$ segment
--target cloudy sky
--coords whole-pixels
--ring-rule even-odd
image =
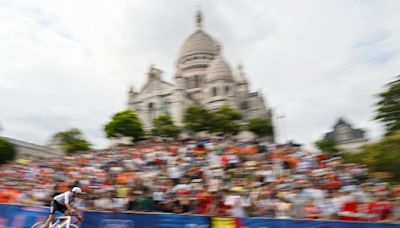
[[[234,0],[219,1],[181,0],[177,1],[147,0],[140,1],[122,0],[105,1],[99,0],[0,0],[0,123],[3,129],[2,135],[40,144],[46,144],[52,133],[72,127],[80,127],[87,138],[99,148],[106,144],[102,127],[112,114],[126,108],[128,86],[140,88],[146,80],[146,73],[151,63],[164,70],[164,79],[171,81],[175,72],[174,68],[181,44],[195,30],[194,17],[196,9],[200,4],[204,17],[204,30],[222,43],[224,56],[233,69],[241,62],[254,91],[261,88],[269,105],[286,117],[278,122],[281,138],[289,138],[310,145],[332,126],[339,116],[343,116],[357,127],[366,128],[369,138],[376,139],[383,133],[380,124],[372,120],[376,93],[382,90],[384,85],[400,73],[400,1],[339,0],[319,1],[268,1]]]

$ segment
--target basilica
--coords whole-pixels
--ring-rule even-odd
[[[239,110],[242,114],[243,124],[250,119],[258,117],[271,118],[272,112],[265,102],[262,94],[259,92],[250,91],[248,81],[241,65],[237,69],[233,70],[224,59],[220,44],[208,34],[205,32],[202,15],[198,10],[195,20],[196,27],[194,32],[187,38],[181,47],[176,66],[176,71],[174,77],[174,84],[163,80],[163,75],[161,70],[151,66],[147,75],[147,81],[143,87],[137,91],[131,87],[129,91],[128,107],[136,112],[147,130],[152,128],[153,119],[160,115],[169,114],[176,125],[182,126],[183,114],[187,107],[193,104],[199,104],[203,105],[209,109],[214,110],[220,106],[226,104]]]

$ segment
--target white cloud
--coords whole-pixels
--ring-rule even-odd
[[[374,97],[390,79],[399,73],[400,27],[397,11],[400,5],[399,1],[288,1],[220,1],[131,1],[127,0],[113,1],[83,0],[61,1],[11,1],[0,1],[0,98],[0,121],[7,136],[43,144],[52,133],[71,127],[80,127],[91,141],[101,146],[105,144],[101,127],[112,114],[126,107],[127,87],[133,83],[137,89],[144,83],[149,65],[153,63],[164,70],[166,78],[172,81],[175,63],[181,43],[194,30],[194,12],[199,4],[203,9],[205,30],[222,43],[224,55],[232,67],[242,61],[253,89],[262,88],[270,104],[286,116],[287,133],[291,138],[309,145],[329,129],[338,116],[345,116],[358,127],[367,128],[371,137],[376,138],[383,132],[378,123],[372,121]]]

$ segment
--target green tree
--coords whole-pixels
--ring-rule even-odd
[[[178,134],[180,133],[180,129],[175,125],[174,124],[170,115],[162,115],[153,120],[153,125],[152,134],[156,136],[173,138],[177,138]]]
[[[191,105],[185,110],[183,118],[183,121],[185,129],[191,132],[197,133],[198,132],[205,131],[209,131],[211,127],[211,123],[212,115],[207,108],[201,105]]]
[[[111,121],[107,123],[104,127],[104,128],[107,138],[118,137],[131,137],[133,142],[134,141],[141,140],[144,135],[144,131],[142,125],[142,124],[136,114],[136,113],[131,110],[126,110],[121,112],[117,113],[112,117]]]
[[[90,149],[91,144],[84,138],[82,133],[79,129],[75,128],[71,128],[71,129],[64,131],[56,133],[53,138],[59,141],[62,148],[65,153],[74,153],[78,151],[85,151]]]
[[[11,161],[15,159],[16,155],[16,149],[14,144],[3,138],[0,138],[0,164],[2,164],[8,161]]]
[[[222,105],[224,106],[220,106],[217,110],[212,113],[212,131],[224,135],[235,135],[240,132],[241,128],[238,122],[241,118],[241,113],[238,111],[232,108],[228,105]]]
[[[388,172],[392,174],[394,181],[400,183],[400,133],[394,133],[390,135],[385,137],[376,143],[369,144],[363,147],[360,152],[353,155],[346,155],[345,158],[350,157],[350,160],[357,163],[361,163],[367,165],[370,171],[375,172]]]
[[[259,137],[269,136],[273,135],[273,127],[270,119],[262,118],[255,118],[250,120],[247,126],[247,129],[255,134]]]
[[[340,151],[337,147],[337,145],[335,141],[330,139],[324,138],[320,140],[315,142],[315,146],[320,150],[323,152],[328,154],[332,156],[337,156]]]
[[[386,128],[386,135],[388,135],[398,131],[400,131],[400,74],[395,80],[391,82],[386,85],[386,90],[378,95],[380,100],[377,104],[377,109],[375,119],[380,121],[385,124]]]

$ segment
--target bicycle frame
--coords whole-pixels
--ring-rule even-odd
[[[69,227],[71,224],[71,216],[63,216],[56,218],[57,219],[55,223],[51,224],[51,228],[62,228]]]

